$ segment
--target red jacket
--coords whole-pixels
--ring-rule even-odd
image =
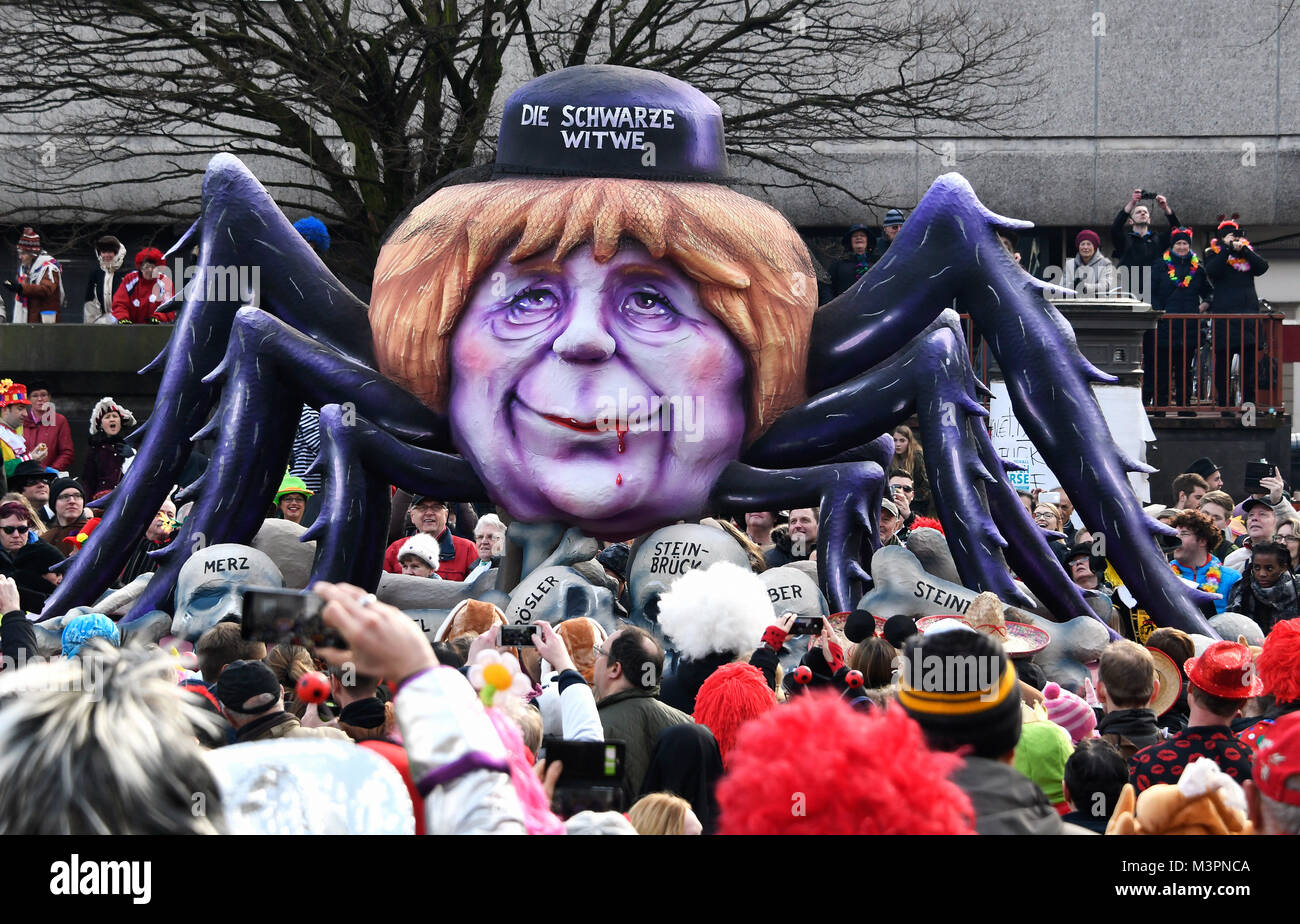
[[[36,415],[30,408],[22,420],[24,438],[27,443],[29,450],[42,443],[46,443],[48,454],[42,465],[61,471],[70,471],[72,467],[74,448],[69,425],[64,415],[56,413],[52,414],[52,422],[48,425],[41,425],[41,417]]]
[[[156,274],[151,290],[137,271],[133,271],[126,276],[113,297],[112,314],[120,322],[140,323],[171,322],[175,320],[176,311],[158,312],[159,308],[173,295],[171,280],[161,273]]]
[[[438,538],[441,548],[441,552],[437,574],[441,579],[451,581],[462,581],[478,562],[478,550],[473,542],[451,534],[449,529],[445,528],[443,532]],[[384,560],[384,570],[390,573],[401,574],[402,570],[398,558],[399,550],[409,537],[403,537],[392,543],[387,549]],[[446,545],[449,539],[451,543],[451,549]]]

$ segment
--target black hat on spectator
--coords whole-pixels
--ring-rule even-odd
[[[61,477],[54,480],[51,485],[50,496],[51,502],[55,501],[62,492],[69,488],[74,488],[82,494],[83,501],[87,499],[85,489],[79,481],[70,477]]]
[[[1243,516],[1248,515],[1252,509],[1259,507],[1263,507],[1269,510],[1273,510],[1272,505],[1265,500],[1258,498],[1251,497],[1242,503],[1241,507]]]
[[[424,494],[413,494],[409,506],[413,508],[426,501],[432,501],[450,510],[450,504],[443,499]]]
[[[282,688],[271,668],[261,661],[237,660],[228,665],[218,678],[216,686],[217,697],[225,708],[238,713],[251,715],[263,712],[274,706],[282,694]]]
[[[30,482],[41,481],[52,483],[56,477],[55,473],[49,472],[37,462],[28,460],[19,463],[8,477],[9,490],[20,491]]]
[[[1180,227],[1172,229],[1170,241],[1171,245],[1181,240],[1191,243],[1193,238],[1193,229],[1190,227]]]
[[[1220,215],[1218,224],[1216,228],[1216,234],[1220,239],[1226,233],[1232,233],[1237,236],[1244,236],[1245,233],[1237,221],[1238,217],[1238,213],[1234,213],[1230,218]]]
[[[867,246],[869,251],[874,246],[875,240],[875,235],[871,228],[864,224],[859,223],[855,223],[845,232],[841,239],[843,247],[848,250],[851,246],[851,238],[854,233],[859,232],[866,233],[868,242]]]
[[[1195,473],[1206,479],[1222,469],[1208,457],[1201,457],[1192,462],[1185,470],[1188,473]]]

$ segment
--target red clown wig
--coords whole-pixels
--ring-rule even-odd
[[[955,755],[929,750],[919,726],[898,707],[891,706],[885,713],[860,713],[833,694],[813,693],[772,711],[741,729],[727,770],[717,789],[722,834],[973,834],[974,813],[968,796],[947,777],[962,761]]]

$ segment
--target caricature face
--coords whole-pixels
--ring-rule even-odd
[[[746,366],[741,350],[721,323],[700,302],[696,283],[670,263],[653,259],[642,245],[627,241],[608,262],[596,262],[588,246],[575,249],[559,266],[545,255],[513,264],[504,256],[485,272],[471,293],[452,340],[450,416],[455,441],[499,503],[522,520],[563,519],[598,537],[617,538],[702,511],[723,467],[738,456],[746,424]]]

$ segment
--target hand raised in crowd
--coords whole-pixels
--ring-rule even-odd
[[[344,583],[317,582],[311,589],[327,602],[321,614],[325,624],[339,631],[349,645],[348,649],[321,648],[317,653],[331,664],[337,666],[351,661],[359,673],[383,678],[391,682],[399,682],[438,663],[424,633],[411,618],[396,608],[378,601],[359,587]]]
[[[478,654],[485,650],[498,647],[499,632],[500,626],[494,624],[491,628],[473,639],[466,656],[466,664],[473,664]]]
[[[1156,204],[1167,214],[1171,212],[1171,210],[1166,197],[1162,195],[1157,195],[1155,199]]]
[[[1131,211],[1132,207],[1136,206],[1141,199],[1143,190],[1139,187],[1134,189],[1131,194],[1128,210]]]
[[[1283,494],[1284,482],[1277,467],[1275,467],[1273,475],[1260,477],[1260,485],[1268,491],[1268,500],[1271,505],[1275,506],[1280,503]]]
[[[12,578],[0,575],[0,616],[15,611],[22,611],[19,595],[16,583]]]
[[[536,651],[558,672],[575,668],[564,640],[553,628],[550,624],[544,621],[540,621],[536,625],[534,640]]]

